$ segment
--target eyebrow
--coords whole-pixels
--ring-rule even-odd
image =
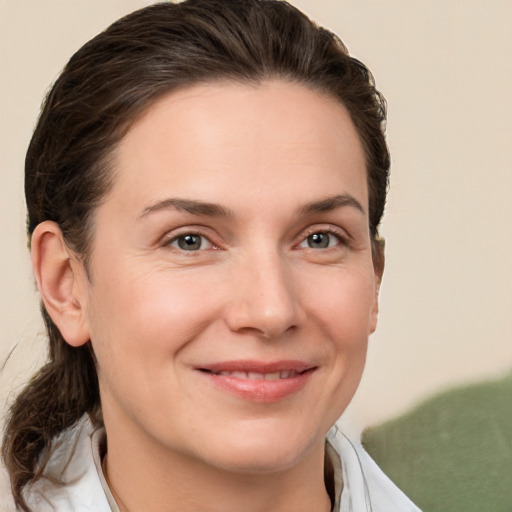
[[[349,194],[338,194],[321,200],[308,203],[302,206],[301,211],[302,214],[307,214],[327,212],[344,207],[353,207],[365,215],[365,210],[359,201]]]
[[[177,210],[182,210],[194,215],[225,218],[234,216],[232,211],[218,204],[187,199],[175,198],[168,198],[145,208],[139,218],[143,218],[155,212],[172,209]],[[299,209],[301,215],[326,212],[345,207],[353,207],[365,215],[365,210],[359,201],[349,194],[339,194],[321,200],[307,203]]]
[[[145,217],[150,214],[156,212],[169,209],[182,210],[194,215],[216,217],[232,217],[233,213],[229,209],[217,204],[193,200],[177,198],[168,198],[145,208],[140,217],[141,218]]]

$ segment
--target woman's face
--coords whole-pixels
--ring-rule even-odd
[[[368,337],[376,326],[378,281],[373,268],[368,223],[368,197],[364,154],[357,133],[344,107],[329,97],[296,84],[272,81],[256,86],[223,83],[194,86],[168,95],[152,106],[130,129],[115,154],[115,183],[112,191],[96,211],[94,238],[90,263],[90,282],[84,283],[84,315],[97,359],[105,422],[109,436],[125,432],[136,446],[152,446],[164,453],[179,453],[215,467],[239,471],[272,471],[294,466],[312,450],[323,446],[323,437],[351,400],[363,371]]]

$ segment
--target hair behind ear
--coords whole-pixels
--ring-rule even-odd
[[[4,441],[2,447],[2,456],[11,478],[11,488],[15,502],[22,511],[30,512],[22,494],[23,486],[29,482],[34,482],[42,476],[51,451],[52,439],[64,430],[72,426],[88,411],[94,423],[101,423],[99,391],[94,358],[90,344],[74,347],[67,344],[43,307],[43,316],[50,339],[50,362],[42,367],[16,399],[10,409],[6,424]]]
[[[372,241],[372,256],[375,273],[378,279],[379,283],[382,279],[383,274],[385,265],[385,240],[379,237],[375,237]]]

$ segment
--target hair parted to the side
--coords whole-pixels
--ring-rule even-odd
[[[86,265],[94,229],[94,211],[115,183],[115,169],[112,161],[117,145],[137,118],[162,95],[186,86],[219,80],[254,83],[276,78],[297,82],[338,99],[347,109],[362,141],[367,161],[369,200],[369,221],[376,267],[382,265],[378,228],[384,210],[390,161],[384,135],[385,101],[375,87],[372,75],[364,65],[349,55],[344,45],[334,34],[316,25],[294,7],[281,0],[188,0],[181,3],[164,2],[144,8],[121,19],[87,43],[72,57],[46,98],[26,156],[25,189],[29,220],[29,236],[39,223],[49,219],[58,223],[69,246]],[[55,437],[88,412],[95,423],[101,423],[101,409],[94,355],[90,343],[78,349],[67,344],[47,313],[42,309],[49,337],[49,361],[33,378],[12,405],[5,431],[2,455],[10,476],[14,500],[21,510],[30,511],[23,497],[23,487],[41,477]]]

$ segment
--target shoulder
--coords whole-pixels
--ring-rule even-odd
[[[76,512],[111,512],[102,486],[94,456],[94,449],[92,437],[95,430],[88,417],[84,416],[78,423],[58,436],[54,442],[52,452],[44,471],[43,477],[25,490],[24,495],[29,506],[38,512],[68,512],[72,510]]]
[[[333,457],[339,457],[338,463],[341,467],[343,487],[341,494],[339,512],[345,512],[368,510],[374,512],[388,512],[392,510],[396,512],[422,512],[405,495],[382,471],[363,448],[359,440],[351,440],[335,425],[329,432],[327,438],[328,449]]]
[[[7,472],[4,466],[0,464],[0,512],[15,512],[15,507],[10,489],[10,484]]]

